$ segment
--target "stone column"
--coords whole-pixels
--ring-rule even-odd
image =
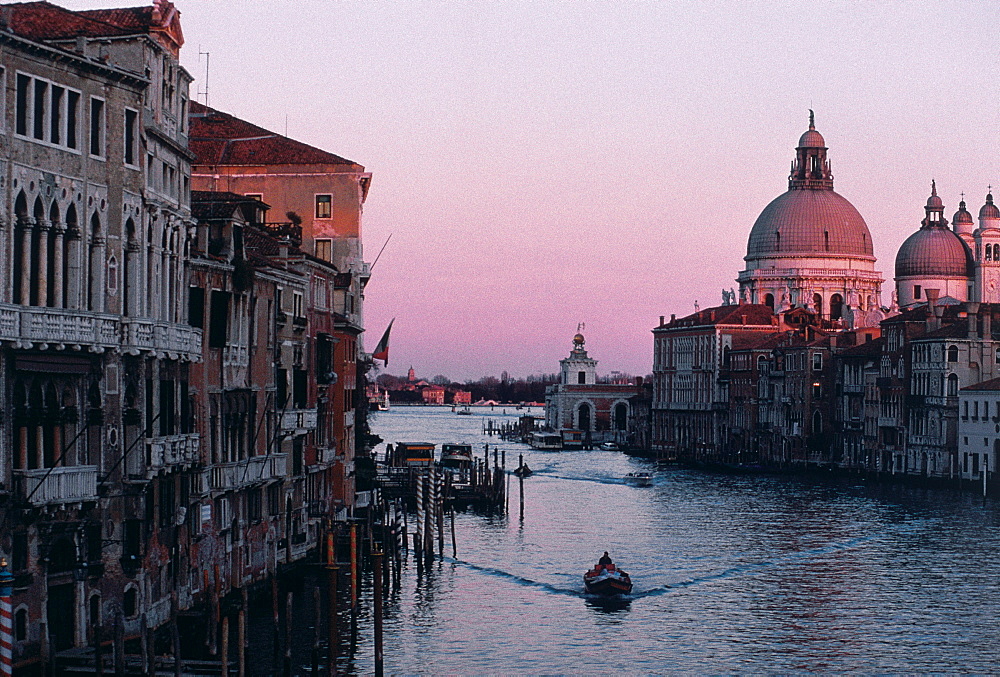
[[[90,264],[95,267],[92,273],[94,282],[93,299],[94,297],[93,310],[96,312],[104,312],[106,301],[106,270],[107,266],[106,253],[106,239],[102,237],[94,237],[94,244],[96,251],[94,258]]]
[[[37,259],[37,274],[36,278],[38,287],[38,307],[46,307],[48,304],[48,238],[50,227],[50,223],[39,219],[37,226],[39,233]]]
[[[68,260],[66,287],[66,307],[72,309],[81,309],[81,291],[82,287],[80,283],[83,268],[80,261],[81,244],[80,231],[75,228],[69,228],[65,234],[66,250],[66,256]]]
[[[54,307],[61,308],[65,307],[65,301],[63,291],[64,280],[63,275],[64,239],[66,231],[65,224],[53,224],[54,243],[53,262],[53,295],[52,304]]]
[[[33,219],[27,218],[22,220],[18,225],[22,232],[21,249],[21,273],[20,288],[21,304],[26,306],[30,304],[30,294],[32,274],[31,243],[34,223]]]

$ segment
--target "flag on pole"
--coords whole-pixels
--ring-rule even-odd
[[[388,361],[390,332],[395,318],[393,318],[390,322],[382,337],[376,347],[372,355],[372,359],[381,359],[387,367]]]

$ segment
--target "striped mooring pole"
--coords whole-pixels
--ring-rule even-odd
[[[0,558],[0,677],[11,677],[12,671],[13,626],[12,617],[12,606],[11,597],[14,578],[9,569],[6,558]]]

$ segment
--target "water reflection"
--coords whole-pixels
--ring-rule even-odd
[[[745,475],[715,475],[633,459],[616,452],[540,452],[482,436],[483,418],[499,418],[499,413],[460,417],[442,409],[412,408],[380,413],[374,430],[388,441],[470,442],[482,458],[484,442],[507,450],[508,472],[521,454],[536,474],[523,482],[509,481],[509,514],[461,511],[456,514],[457,557],[418,567],[412,558],[407,561],[399,590],[392,593],[385,628],[386,672],[433,674],[643,673],[854,672],[993,672],[1000,656],[1000,629],[988,620],[1000,616],[1000,597],[991,581],[1000,580],[1000,505],[961,493],[862,482]],[[589,597],[583,593],[582,573],[606,549],[636,578],[632,596],[618,598]],[[350,669],[363,673],[372,671],[369,621],[362,615],[359,645]],[[640,489],[622,483],[627,472],[653,472],[654,486]]]

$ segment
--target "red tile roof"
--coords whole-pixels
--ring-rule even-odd
[[[190,107],[190,123],[189,146],[197,158],[195,164],[206,165],[236,165],[241,166],[299,164],[325,164],[352,165],[363,171],[361,166],[349,160],[270,131],[192,100]]]
[[[776,317],[770,307],[760,304],[738,304],[708,308],[676,320],[656,329],[668,328],[672,329],[688,327],[725,324],[730,325],[737,325],[744,324],[750,326],[772,325]],[[745,323],[742,316],[746,317]]]
[[[75,12],[44,1],[36,2],[16,3],[3,6],[10,30],[19,36],[38,41],[66,39],[80,36],[91,37],[111,37],[135,33],[96,17],[89,16],[83,12]]]
[[[1000,378],[996,378],[961,388],[962,391],[995,391],[1000,390]]]

